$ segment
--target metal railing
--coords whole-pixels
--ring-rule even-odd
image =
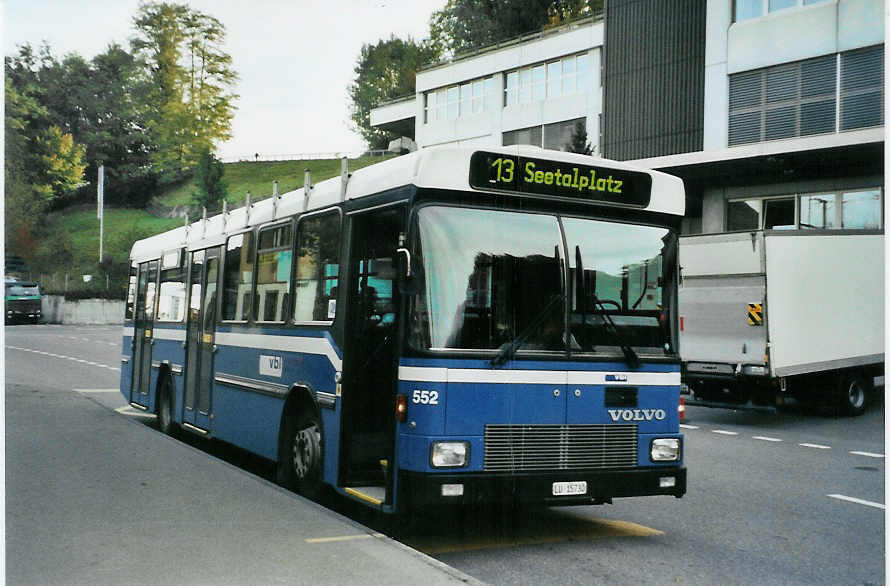
[[[311,153],[283,154],[267,154],[255,153],[252,155],[242,155],[223,157],[218,158],[224,163],[247,162],[264,162],[289,161],[339,159],[345,156],[352,159],[369,156],[384,156],[392,154],[386,150],[367,150],[362,151],[321,152]]]

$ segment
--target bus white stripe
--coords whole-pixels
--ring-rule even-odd
[[[399,379],[404,381],[427,382],[526,384],[545,384],[639,386],[675,386],[680,384],[680,373],[617,373],[582,371],[512,370],[452,369],[437,367],[425,367],[399,366]],[[622,381],[606,381],[607,374],[619,374],[627,379]]]
[[[312,354],[326,356],[336,371],[342,370],[342,360],[337,354],[330,341],[325,337],[286,336],[257,334],[229,333],[216,333],[216,344],[221,345],[276,351],[282,351]]]
[[[155,339],[164,340],[178,341],[182,342],[186,340],[186,333],[184,329],[167,329],[155,328],[153,331],[153,336]]]

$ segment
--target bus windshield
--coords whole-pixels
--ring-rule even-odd
[[[519,352],[539,351],[584,353],[604,351],[613,353],[623,345],[662,351],[670,336],[664,326],[665,286],[665,252],[674,245],[667,228],[531,213],[436,206],[426,206],[417,213],[419,239],[416,252],[422,259],[423,284],[411,302],[409,340],[414,347],[429,350],[495,350],[512,343]]]

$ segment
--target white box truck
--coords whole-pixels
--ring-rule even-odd
[[[872,395],[875,377],[884,375],[884,234],[873,231],[833,231],[769,230],[761,231],[689,236],[680,238],[679,343],[685,382],[698,400],[776,405],[789,395],[802,402],[831,406],[853,416],[862,413]]]

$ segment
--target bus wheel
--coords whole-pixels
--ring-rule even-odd
[[[866,408],[871,390],[866,378],[860,373],[854,372],[839,375],[838,401],[841,411],[845,414],[851,416],[857,416],[863,414]]]
[[[160,384],[158,391],[158,405],[157,422],[159,430],[165,434],[175,438],[176,432],[176,425],[173,420],[173,388],[169,376],[165,376]]]
[[[321,423],[314,412],[304,413],[297,417],[288,419],[285,449],[282,454],[280,466],[283,470],[283,479],[287,486],[308,497],[313,498],[320,496],[322,489],[322,481],[323,444]]]

